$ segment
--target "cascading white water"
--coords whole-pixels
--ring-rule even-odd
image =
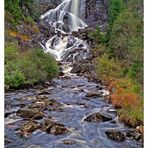
[[[88,26],[78,17],[79,12],[80,13],[82,13],[80,7],[84,2],[82,1],[84,0],[64,0],[59,6],[54,9],[50,10],[41,16],[41,19],[43,19],[47,22],[53,27],[56,29],[61,30],[65,32],[79,31],[77,30],[80,28],[84,28]],[[63,29],[64,25],[65,26],[69,28],[66,30]],[[67,21],[69,22],[65,22],[65,18]]]
[[[61,4],[54,9],[50,10],[41,16],[41,19],[47,23],[52,27],[55,29],[55,33],[57,33],[57,34],[48,40],[45,45],[46,49],[44,50],[53,54],[57,60],[61,60],[66,56],[67,56],[69,52],[74,50],[75,49],[79,48],[84,49],[88,49],[88,45],[82,40],[77,38],[70,35],[73,31],[78,31],[78,29],[81,29],[87,27],[87,24],[78,17],[78,14],[84,13],[81,8],[84,3],[85,0],[64,0]],[[76,53],[73,55],[75,56],[78,54]],[[84,57],[85,59],[85,55],[84,53]]]

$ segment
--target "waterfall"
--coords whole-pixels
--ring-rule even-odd
[[[60,30],[66,32],[78,31],[79,28],[83,28],[87,27],[86,23],[79,18],[78,15],[79,14],[84,12],[81,12],[81,6],[84,2],[80,0],[64,0],[61,4],[54,9],[50,10],[41,16],[41,19],[43,19],[47,22],[53,27],[57,30]]]
[[[67,56],[72,56],[73,60],[77,55],[78,57],[78,53],[74,53],[73,55],[69,55],[69,53],[73,53],[70,51],[73,51],[77,49],[85,49],[85,50],[89,48],[87,44],[82,40],[78,38],[72,36],[71,34],[73,31],[77,31],[86,27],[87,27],[87,25],[84,21],[80,19],[81,13],[83,16],[84,12],[84,8],[82,9],[85,0],[63,0],[61,4],[54,9],[52,9],[48,11],[40,17],[43,21],[47,23],[53,28],[54,28],[56,35],[55,35],[46,42],[45,47],[45,51],[53,54],[57,60],[61,61],[63,59]],[[83,53],[83,58],[87,57],[84,55],[87,53]]]

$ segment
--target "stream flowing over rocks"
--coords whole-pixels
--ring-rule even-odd
[[[139,148],[143,147],[142,142],[142,135],[138,133],[133,129],[129,128],[118,122],[118,117],[116,111],[111,104],[108,103],[105,98],[109,95],[109,92],[105,90],[105,86],[102,85],[95,72],[95,68],[90,61],[92,57],[90,52],[91,46],[89,40],[87,37],[87,33],[93,31],[93,27],[99,22],[100,27],[105,26],[108,18],[107,15],[107,10],[108,0],[74,0],[65,0],[63,1],[53,1],[53,7],[46,12],[42,14],[40,18],[41,24],[48,30],[50,34],[43,39],[40,43],[45,52],[51,52],[59,62],[60,70],[59,76],[51,82],[47,82],[43,85],[38,85],[32,88],[7,92],[5,94],[5,147],[8,148],[120,148]],[[44,4],[50,1],[38,0]]]

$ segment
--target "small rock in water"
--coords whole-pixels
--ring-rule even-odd
[[[67,139],[62,142],[66,145],[70,145],[75,144],[75,141],[71,139]]]
[[[39,90],[36,92],[36,96],[37,95],[50,94],[49,90],[47,89],[41,89],[43,90]]]
[[[112,117],[111,117],[107,115],[102,114],[98,112],[99,113],[94,113],[88,116],[84,119],[84,121],[93,122],[98,122],[102,121],[103,122],[107,121],[112,120]]]
[[[27,148],[43,148],[41,146],[37,145],[32,145]]]
[[[59,76],[64,76],[65,75],[64,72],[60,71],[59,74]]]
[[[121,131],[113,130],[109,130],[105,132],[105,133],[108,138],[117,142],[121,142],[125,141],[126,137],[125,136]]]
[[[44,123],[42,127],[42,130],[47,132],[48,134],[59,135],[64,134],[68,132],[68,130],[63,124],[59,123],[56,122],[50,119],[45,119]]]
[[[21,131],[24,133],[31,133],[38,129],[39,126],[35,123],[31,121],[27,121],[29,122],[25,122],[21,127]]]
[[[17,111],[17,115],[23,118],[28,118],[41,119],[44,117],[44,114],[36,109],[21,109]]]
[[[31,96],[27,98],[29,102],[30,101],[35,101],[36,99],[36,97],[35,96]]]
[[[68,132],[68,130],[65,126],[64,128],[64,125],[56,123],[56,124],[52,126],[47,129],[47,133],[55,135],[60,135],[64,134]]]
[[[48,99],[48,97],[44,95],[37,95],[36,98],[38,100]]]
[[[96,97],[94,98],[98,97],[101,97],[102,95],[98,92],[88,92],[90,93],[86,94],[86,97]]]

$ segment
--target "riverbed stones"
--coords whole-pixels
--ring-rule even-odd
[[[86,97],[91,97],[95,98],[103,96],[98,92],[90,92],[86,94]]]
[[[45,121],[43,127],[45,131],[49,134],[57,135],[61,135],[67,133],[68,131],[68,130],[63,124],[59,123],[56,122],[50,119],[46,120]]]
[[[38,127],[37,123],[30,121],[28,121],[24,123],[21,127],[21,131],[24,133],[31,133],[37,130],[39,126]]]
[[[44,148],[39,145],[31,145],[27,148]]]
[[[29,118],[38,119],[42,119],[44,116],[44,114],[36,109],[21,109],[17,111],[17,115],[23,118]]]
[[[64,134],[68,132],[68,130],[64,125],[60,124],[56,124],[52,126],[47,129],[47,133],[55,135],[60,135]]]
[[[48,97],[44,95],[36,95],[36,99],[39,100],[49,99],[48,98]]]
[[[47,89],[41,89],[43,90],[38,90],[36,93],[36,95],[41,95],[50,94],[49,90]]]
[[[63,139],[63,144],[67,145],[71,145],[76,143],[76,141],[72,139],[65,139],[64,141]]]
[[[140,141],[138,142],[143,143],[143,134],[136,130],[132,131],[128,131],[126,134],[126,137],[133,140],[134,138],[136,141]]]
[[[120,131],[113,129],[106,131],[105,133],[108,138],[112,140],[117,142],[121,142],[125,141],[126,138],[124,134]]]
[[[84,120],[84,121],[91,122],[104,122],[112,120],[112,117],[108,115],[106,115],[102,113],[96,112],[98,113],[92,113],[92,114],[87,116]]]

